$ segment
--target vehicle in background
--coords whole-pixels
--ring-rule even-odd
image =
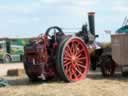
[[[24,45],[28,44],[26,43],[31,39],[29,38],[0,38],[0,60],[2,63],[17,62],[22,61],[24,52]]]
[[[124,20],[124,21],[121,27],[117,29],[117,30],[114,34],[110,34],[111,36],[111,44],[109,44],[109,47],[105,47],[103,50],[102,55],[100,57],[100,63],[101,69],[103,76],[111,76],[109,75],[113,76],[115,74],[116,68],[117,67],[119,67],[121,70],[123,76],[128,76],[128,53],[127,55],[128,49],[128,42],[127,44],[128,40],[128,19],[126,16]],[[109,33],[111,33],[110,31]]]

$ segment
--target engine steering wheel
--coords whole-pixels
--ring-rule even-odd
[[[48,28],[45,34],[47,36],[51,38],[52,38],[53,35],[50,35],[51,30],[53,30],[54,34],[55,38],[56,37],[56,33],[59,32],[59,34],[64,35],[64,34],[61,28],[57,26],[53,26],[53,27]]]

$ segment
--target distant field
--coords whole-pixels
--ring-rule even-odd
[[[122,77],[120,73],[118,74],[116,74],[116,76],[112,78],[103,78],[100,73],[101,72],[89,72],[89,73],[86,79],[75,83],[65,83],[62,81],[54,81],[36,82],[30,82],[27,77],[28,76],[18,77],[9,77],[0,75],[0,76],[8,81],[10,85],[9,87],[1,88],[0,89],[0,96],[128,96],[128,78],[126,78]],[[3,73],[5,74],[5,70],[12,68],[23,68],[22,64],[16,64],[2,65],[0,64],[0,72]],[[1,71],[2,69],[4,71],[2,72]]]

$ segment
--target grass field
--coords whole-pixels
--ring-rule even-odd
[[[120,73],[118,74],[116,74],[116,76],[112,78],[103,78],[99,72],[89,72],[89,73],[86,79],[78,82],[72,83],[65,83],[62,81],[54,81],[30,82],[27,77],[28,76],[18,77],[10,77],[2,75],[0,75],[0,76],[8,81],[10,85],[9,87],[1,88],[0,89],[0,96],[128,96],[128,78],[126,78],[122,77]],[[21,68],[23,68],[22,64],[20,65],[15,65],[14,64],[9,67],[16,66],[19,68],[19,66],[21,66]],[[6,66],[8,65],[3,65]],[[1,65],[0,67],[2,68]]]

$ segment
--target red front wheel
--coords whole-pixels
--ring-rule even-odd
[[[73,82],[78,81],[85,78],[87,74],[89,68],[89,64],[90,62],[87,48],[84,42],[80,38],[76,37],[72,37],[68,39],[66,39],[62,42],[61,43],[58,49],[57,60],[57,67],[58,73],[62,79],[69,82]]]

